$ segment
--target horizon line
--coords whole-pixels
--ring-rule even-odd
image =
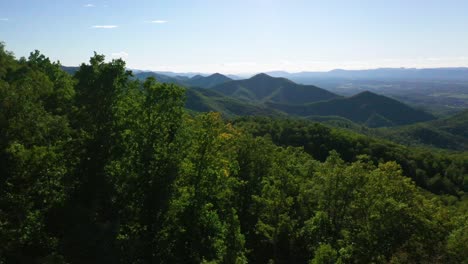
[[[276,70],[257,71],[243,72],[235,72],[237,73],[218,71],[190,71],[192,70],[185,71],[163,70],[153,70],[130,67],[126,67],[127,70],[145,72],[169,73],[178,74],[176,73],[185,74],[215,74],[217,73],[225,75],[247,74],[276,73],[296,74],[303,73],[326,73],[336,71],[360,71],[383,70],[399,70],[397,69],[406,70],[428,70],[441,69],[439,70],[448,69],[464,69],[468,70],[468,66],[449,66],[445,67],[383,67],[369,68],[353,69],[335,68],[328,70],[308,70],[298,71]],[[60,66],[67,67],[81,67],[79,66],[64,65]]]

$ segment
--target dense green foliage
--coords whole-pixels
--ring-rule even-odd
[[[466,156],[446,156],[421,154],[415,150],[385,143],[362,139],[318,125],[263,119],[242,120],[232,125],[215,112],[189,116],[184,109],[185,90],[175,85],[157,83],[152,77],[142,82],[134,79],[121,60],[105,61],[103,56],[96,54],[71,77],[37,51],[27,59],[17,59],[0,47],[0,263],[321,263],[466,263],[468,219],[464,188],[459,184],[467,179]],[[408,162],[416,169],[416,178],[402,161],[414,155],[425,156]],[[422,184],[418,177],[425,175],[441,188]],[[438,196],[418,187],[411,179],[415,179],[418,185],[438,193],[453,194],[457,196]]]
[[[410,148],[387,141],[372,138],[343,130],[335,129],[316,123],[304,120],[278,119],[273,119],[261,117],[243,118],[237,119],[235,123],[244,130],[256,136],[268,135],[277,144],[284,146],[292,146],[303,147],[305,151],[318,160],[323,161],[327,158],[329,151],[336,150],[346,162],[355,162],[360,155],[368,155],[375,165],[379,162],[395,161],[402,166],[404,174],[412,178],[418,185],[435,193],[442,194],[462,195],[468,191],[468,154],[464,152],[460,153],[443,151],[432,149],[422,149]]]

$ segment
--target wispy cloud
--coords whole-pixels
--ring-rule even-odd
[[[120,52],[113,53],[111,54],[112,58],[119,58],[126,59],[129,55],[128,53],[124,51],[120,51]]]
[[[82,7],[90,8],[95,7],[95,5],[90,3],[85,5]]]
[[[0,21],[9,21],[9,19],[7,18],[0,18]]]
[[[92,28],[101,29],[113,29],[119,27],[116,25],[95,25],[93,26],[92,27]]]
[[[159,24],[163,24],[169,22],[165,20],[153,20],[151,21],[150,22],[150,23]]]

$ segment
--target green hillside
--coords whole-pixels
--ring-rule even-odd
[[[212,88],[212,89],[225,95],[247,101],[258,103],[270,102],[294,104],[302,104],[338,98],[339,96],[323,89],[310,85],[301,85],[284,78],[276,78],[263,74],[258,74],[248,79],[233,81],[218,85]]]
[[[400,127],[381,129],[375,131],[377,136],[385,137],[397,142],[409,145],[426,145],[441,148],[460,150],[468,150],[468,109],[451,117],[447,118]]]
[[[286,115],[275,110],[269,109],[263,106],[241,101],[236,99],[227,97],[217,92],[208,89],[194,88],[186,88],[186,102],[185,107],[190,110],[197,112],[210,112],[210,111],[222,113],[225,117],[243,116],[256,115],[266,116],[279,115]]]
[[[459,113],[458,113],[451,117],[444,119],[437,120],[433,121],[431,125],[445,132],[468,139],[468,110],[466,110]]]
[[[369,92],[364,92],[348,98],[341,98],[309,104],[300,105],[269,103],[267,105],[272,108],[280,110],[291,115],[304,116],[338,116],[343,117],[357,123],[365,125],[369,127],[376,127],[402,125],[425,121],[435,119],[432,115],[419,110],[414,109],[396,100]]]

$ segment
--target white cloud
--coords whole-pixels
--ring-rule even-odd
[[[169,22],[165,20],[152,20],[154,21],[150,21],[150,23],[159,24],[163,24]]]
[[[95,7],[95,5],[93,4],[89,4],[91,3],[85,5],[82,7],[92,8],[90,7]]]
[[[92,28],[103,29],[111,29],[119,27],[116,25],[95,25],[93,26],[92,27]]]
[[[120,52],[113,53],[111,54],[112,58],[119,58],[126,59],[129,55],[128,53],[124,51],[120,51]]]
[[[0,18],[0,21],[8,21],[10,19],[6,18]]]

